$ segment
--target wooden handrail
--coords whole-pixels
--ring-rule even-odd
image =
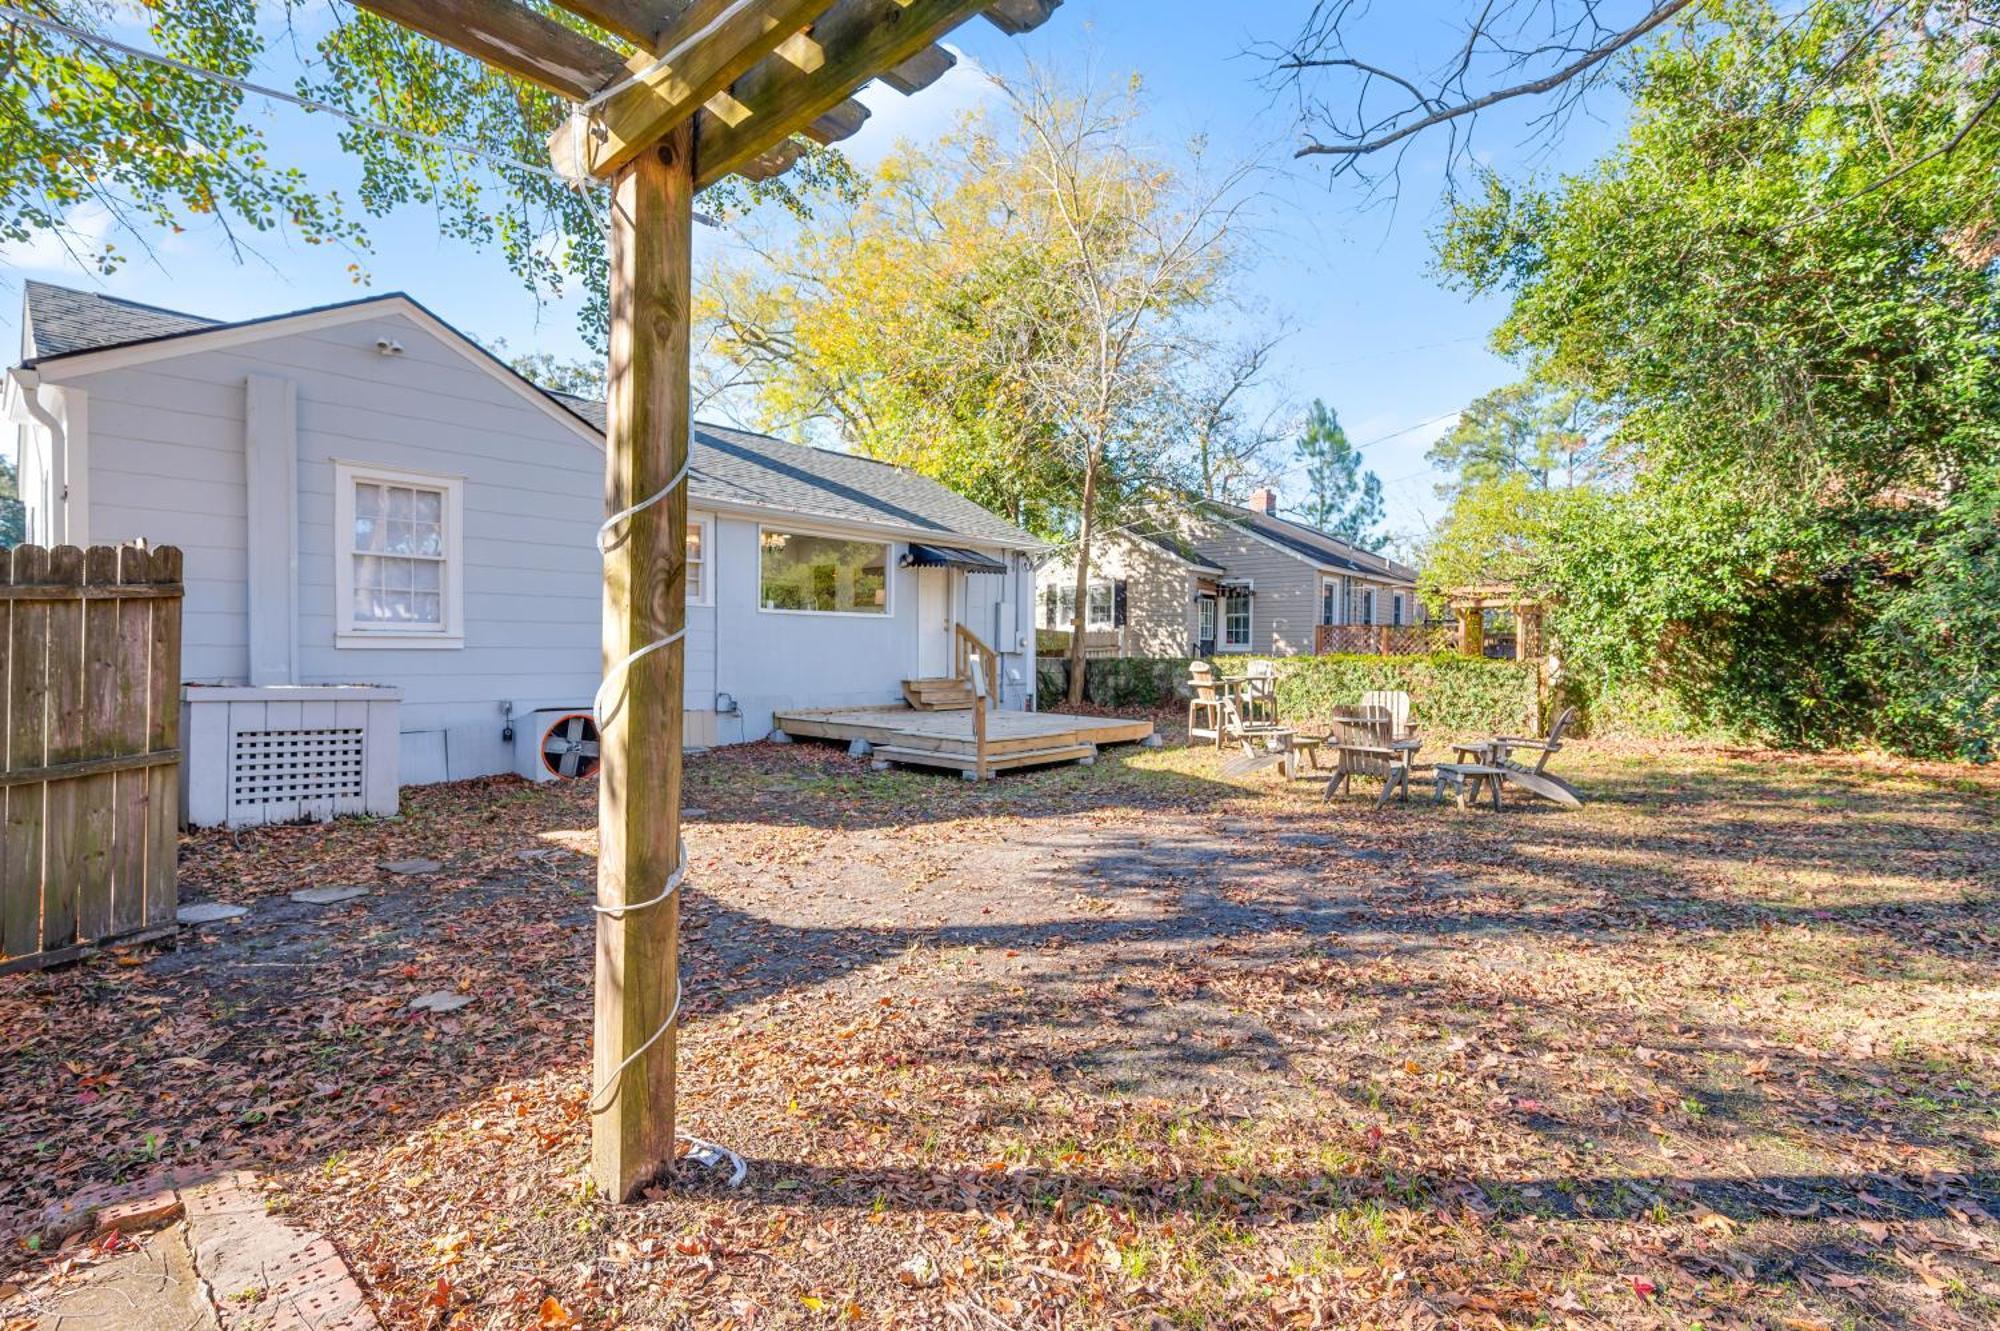
[[[954,624],[957,662],[957,678],[967,683],[973,695],[973,725],[975,745],[975,775],[982,782],[989,777],[987,750],[987,724],[986,719],[988,696],[998,685],[998,654],[962,623]],[[976,686],[970,668],[972,652],[977,652],[980,659],[983,688]]]

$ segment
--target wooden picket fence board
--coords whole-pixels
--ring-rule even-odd
[[[22,546],[0,551],[0,678],[5,680],[4,712],[0,712],[0,808],[0,973],[66,961],[104,943],[153,936],[175,928],[182,555],[177,548]]]

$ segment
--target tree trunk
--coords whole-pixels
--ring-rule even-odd
[[[1076,570],[1075,601],[1069,657],[1070,671],[1067,700],[1073,707],[1082,701],[1085,681],[1085,632],[1088,615],[1088,593],[1091,547],[1098,468],[1098,460],[1094,449],[1086,464],[1083,487]]]

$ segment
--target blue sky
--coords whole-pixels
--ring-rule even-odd
[[[1148,90],[1149,134],[1165,149],[1205,134],[1216,154],[1255,156],[1268,166],[1261,178],[1254,260],[1245,277],[1251,296],[1297,330],[1281,349],[1275,380],[1300,405],[1318,396],[1334,407],[1387,489],[1389,531],[1415,535],[1442,510],[1422,454],[1468,400],[1515,377],[1513,367],[1484,350],[1501,308],[1443,291],[1430,274],[1429,230],[1436,224],[1441,143],[1421,145],[1408,162],[1399,206],[1366,208],[1353,184],[1329,180],[1324,167],[1290,160],[1296,137],[1286,107],[1261,86],[1254,42],[1287,36],[1306,6],[1301,0],[1218,6],[1211,0],[1068,0],[1049,24],[1024,39],[1009,39],[977,19],[946,43],[963,56],[958,70],[912,99],[876,85],[863,93],[875,116],[846,148],[865,166],[901,137],[933,137],[992,92],[981,70],[1009,74],[1030,57],[1070,73],[1115,81],[1137,71]],[[358,256],[269,236],[258,242],[262,260],[239,265],[212,228],[147,238],[156,257],[137,257],[108,279],[81,272],[51,240],[0,249],[0,335],[16,346],[20,279],[38,277],[221,318],[247,317],[391,290],[407,291],[482,341],[570,356],[584,354],[571,307],[539,301],[512,278],[501,259],[440,236],[429,212],[416,207],[371,224],[374,252],[360,257],[371,285],[357,289],[348,267]],[[1368,49],[1389,63],[1434,58],[1449,47],[1467,5],[1457,0],[1408,0],[1377,9]],[[333,121],[277,105],[266,111],[277,152],[337,185],[354,177],[335,144]],[[1583,163],[1613,141],[1617,125],[1579,120],[1545,169]],[[1504,171],[1521,171],[1531,160],[1509,124],[1497,123],[1482,131],[1482,156]],[[698,262],[730,244],[727,235],[701,231]],[[275,60],[257,77],[287,87],[296,71]],[[103,227],[103,218],[86,214],[74,219],[86,231]],[[1281,490],[1296,495],[1298,477],[1280,475]]]

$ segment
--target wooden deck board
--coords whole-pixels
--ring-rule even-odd
[[[795,738],[861,739],[875,745],[971,758],[973,751],[971,711],[919,711],[898,705],[871,707],[782,711],[774,715],[775,726]],[[1154,733],[1151,721],[1008,711],[988,713],[988,755],[995,762],[1011,754],[1143,741]]]

